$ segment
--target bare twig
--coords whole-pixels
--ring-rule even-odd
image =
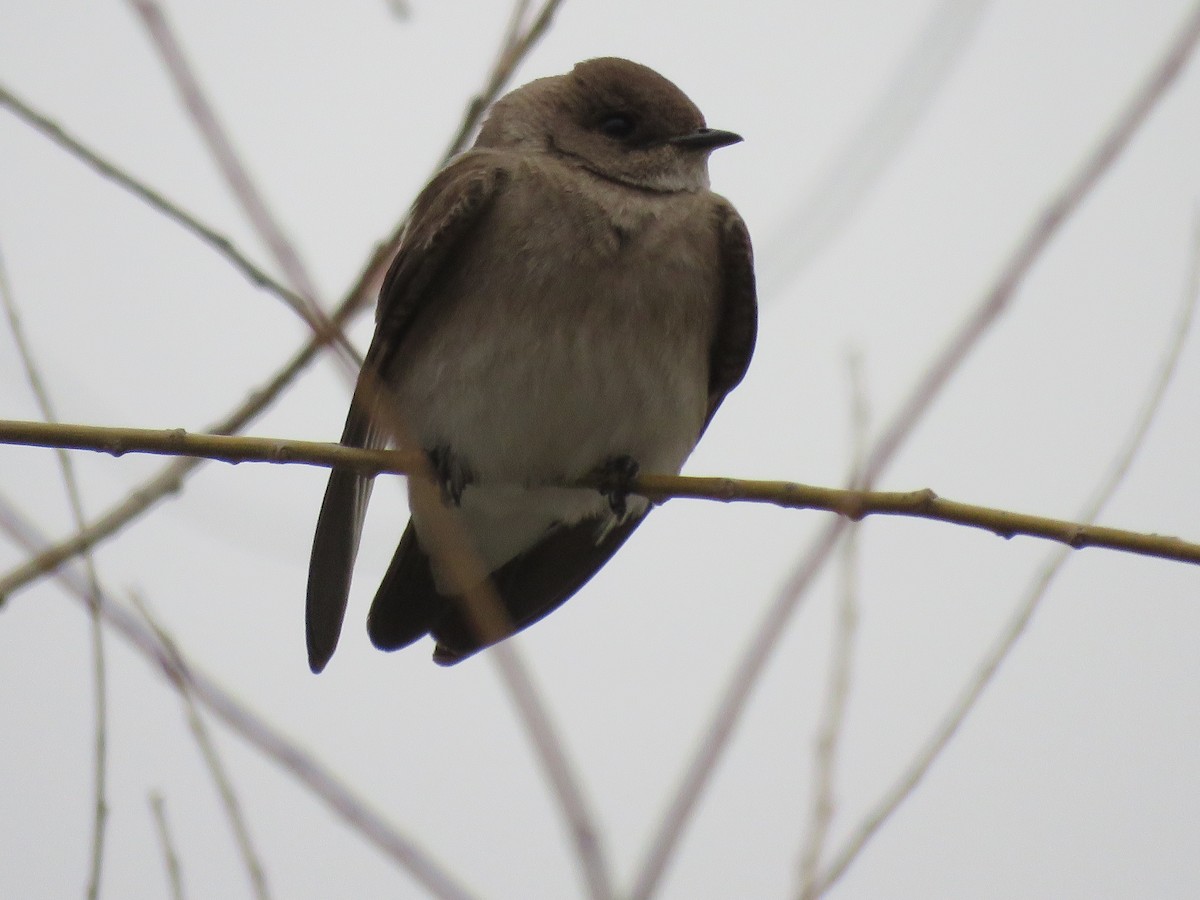
[[[727,502],[760,502],[787,508],[825,510],[855,521],[874,514],[921,518],[987,530],[1005,538],[1021,535],[1053,540],[1076,548],[1099,547],[1200,564],[1200,545],[1171,536],[1143,533],[986,507],[945,499],[927,489],[908,491],[870,491],[821,487],[794,482],[647,474],[633,480],[633,492],[658,502],[682,497]],[[0,444],[81,449],[118,455],[135,452],[199,457],[232,463],[255,462],[344,468],[365,474],[422,472],[426,461],[422,454],[410,451],[364,450],[328,443],[228,436],[190,434],[180,429],[167,431],[0,420]],[[0,579],[0,599],[28,583],[22,572]],[[562,486],[592,487],[591,480]]]
[[[842,546],[841,561],[842,588],[831,653],[829,686],[814,758],[813,798],[807,839],[801,852],[799,897],[803,900],[813,900],[816,880],[823,852],[835,811],[834,793],[837,756],[848,699],[858,621],[858,577],[860,528],[856,523],[848,529]],[[854,352],[849,359],[851,393],[853,460],[851,468],[851,487],[863,489],[869,486],[855,482],[866,450],[869,416],[860,356]]]
[[[863,476],[873,483],[891,462],[895,454],[931,406],[934,399],[1007,306],[1036,260],[1040,258],[1058,231],[1126,147],[1137,130],[1160,101],[1192,55],[1200,32],[1200,7],[1195,5],[1153,70],[1058,195],[1049,202],[1004,265],[993,287],[920,380],[868,457]],[[633,897],[642,900],[651,896],[743,712],[752,691],[813,578],[820,571],[846,525],[844,518],[831,521],[797,565],[766,613],[737,666],[660,825],[634,883]]]
[[[556,12],[564,0],[547,0],[527,29],[519,32],[518,28],[529,0],[517,0],[509,26],[485,86],[468,104],[460,127],[444,153],[443,160],[448,160],[463,150],[487,108],[498,98],[518,66],[548,29]]]
[[[520,660],[511,644],[501,642],[490,649],[491,659],[509,689],[510,695],[538,756],[544,772],[556,797],[577,856],[589,895],[594,900],[608,900],[614,896],[614,889],[596,819],[583,793],[581,782],[547,711],[547,707],[527,669]],[[499,608],[498,597],[488,601]]]
[[[220,797],[249,877],[254,895],[259,900],[269,900],[270,895],[267,885],[264,867],[256,850],[230,777],[186,683],[176,682],[190,730]],[[162,646],[174,659],[177,668],[183,666],[180,653],[175,642],[151,614],[144,600],[135,595],[131,598],[135,608],[152,631]]]
[[[511,9],[508,22],[498,50],[497,59],[503,58],[508,53],[518,44],[532,0],[515,0]],[[493,67],[497,66],[494,61]]]
[[[1070,556],[1068,549],[1054,551],[1031,582],[1022,601],[971,679],[924,746],[851,836],[844,843],[815,886],[814,898],[825,893],[845,872],[886,821],[913,792],[972,711],[1021,637],[1057,575]],[[1080,521],[1091,522],[1098,516],[1120,485],[1141,448],[1173,379],[1194,319],[1197,301],[1200,297],[1200,218],[1198,214],[1194,228],[1191,263],[1180,309],[1158,367],[1158,372],[1150,386],[1129,434],[1094,493],[1079,514]]]
[[[599,833],[581,786],[545,704],[513,644],[499,643],[488,654],[511,698],[556,799],[575,848],[585,884],[593,900],[607,900],[613,896],[613,889]],[[409,483],[412,507],[420,512],[425,530],[424,547],[452,580],[452,594],[462,598],[463,608],[484,645],[512,632],[511,624],[484,566],[455,510],[445,506],[428,460],[423,457]]]
[[[430,894],[443,900],[469,900],[473,895],[411,838],[401,833],[314,758],[221,687],[217,682],[186,660],[177,648],[167,648],[136,614],[117,603],[102,589],[99,595],[101,614],[106,624],[117,632],[179,690],[186,687],[192,697],[321,800],[335,813],[422,884]],[[45,548],[48,540],[10,504],[0,496],[0,529],[33,554]],[[56,580],[81,602],[88,603],[87,584],[68,568],[55,573]]]
[[[159,3],[154,0],[129,0],[144,25],[192,120],[248,220],[257,232],[287,280],[298,291],[302,314],[317,333],[334,330],[317,301],[319,294],[315,283],[291,241],[268,207],[265,199],[239,157],[214,108],[207,98]]]
[[[162,794],[156,791],[152,791],[148,798],[155,821],[171,891],[171,900],[184,900],[184,895],[180,862],[172,840],[165,813],[165,802]]]
[[[253,283],[277,296],[312,327],[321,344],[334,342],[351,362],[362,365],[358,353],[337,328],[333,328],[313,320],[307,311],[305,298],[276,280],[253,262],[226,237],[220,234],[122,169],[65,132],[60,126],[0,85],[0,105],[6,106],[18,117],[105,177],[115,182],[200,239],[227,259]]]
[[[94,559],[91,553],[84,553],[84,561],[91,598],[90,635],[93,668],[94,738],[93,769],[94,784],[93,823],[87,893],[89,900],[99,897],[108,817],[107,786],[108,757],[107,728],[107,671],[104,641],[98,606],[99,581]],[[50,395],[23,330],[2,254],[0,254],[0,298],[5,310],[10,330],[37,405],[44,419],[51,424],[57,421]],[[73,463],[68,453],[59,449],[56,454],[74,524],[77,529],[84,528],[84,513],[82,499]]]

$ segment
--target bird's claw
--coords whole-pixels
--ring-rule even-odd
[[[640,469],[639,463],[628,454],[609,458],[594,471],[597,481],[597,489],[607,498],[610,508],[619,522],[625,521],[628,511],[627,500]]]
[[[463,490],[473,481],[473,474],[465,462],[447,446],[440,445],[428,451],[428,455],[441,491],[443,502],[447,505],[460,506]]]

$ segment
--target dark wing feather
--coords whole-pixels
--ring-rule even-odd
[[[344,446],[380,449],[394,439],[395,424],[388,419],[384,376],[413,321],[423,307],[430,283],[439,275],[454,249],[478,223],[502,184],[504,173],[490,153],[468,153],[439,173],[417,199],[398,252],[384,280],[377,310],[376,330],[357,383],[341,441]],[[332,471],[316,527],[310,563],[306,608],[307,641],[310,667],[317,673],[325,667],[338,642],[372,479],[353,472]]]
[[[401,649],[427,634],[448,600],[437,591],[430,567],[430,560],[418,543],[413,525],[410,520],[370,608],[367,626],[370,639],[377,648],[390,651]]]
[[[750,238],[744,222],[730,204],[721,200],[718,206],[717,228],[722,292],[710,361],[709,384],[709,406],[704,428],[706,428],[725,397],[744,378],[754,350],[757,332],[756,286]]]
[[[542,540],[492,574],[492,582],[513,627],[508,636],[524,629],[551,613],[582,588],[624,543],[645,516],[638,516],[613,527],[598,540],[600,523],[594,519],[555,528]],[[481,641],[459,601],[445,601],[442,614],[430,630],[437,643],[433,659],[440,665],[449,666],[461,661],[496,641]]]

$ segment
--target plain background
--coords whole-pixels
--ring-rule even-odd
[[[860,352],[876,427],[892,413],[932,354],[978,301],[1027,227],[1133,92],[1188,10],[1183,1],[994,2],[952,12],[931,2],[736,3],[569,0],[515,82],[563,71],[581,58],[620,54],[657,68],[745,143],[713,155],[713,185],[742,211],[758,246],[762,315],[759,351],[744,385],[730,397],[686,471],[839,484],[851,458],[847,353]],[[97,553],[102,580],[119,597],[141,594],[195,661],[319,758],[484,897],[576,897],[580,884],[556,808],[486,655],[450,671],[431,664],[428,643],[391,656],[372,650],[363,629],[366,607],[406,517],[400,481],[376,489],[340,651],[319,679],[307,672],[301,619],[308,550],[326,475],[318,469],[212,465]],[[841,898],[1194,898],[1200,887],[1200,575],[1194,567],[1089,549],[1072,557],[1022,642],[938,765],[830,895]],[[1172,332],[1195,238],[1200,179],[1200,68],[1193,64],[1038,263],[1003,317],[909,441],[880,486],[1071,518],[1124,438]],[[424,183],[487,69],[509,10],[496,0],[412,1],[409,21],[396,20],[385,2],[178,2],[165,9],[236,145],[330,301],[339,297]],[[0,112],[0,247],[25,326],[63,421],[199,430],[239,402],[301,343],[304,325],[195,240],[4,112]],[[825,514],[674,500],[569,605],[518,639],[576,760],[622,885],[629,881],[736,658]],[[876,520],[862,528],[858,659],[837,775],[836,846],[927,738],[1052,547],[923,521]],[[264,260],[128,4],[0,0],[0,80],[73,132]],[[0,615],[0,896],[51,899],[83,895],[91,818],[91,672],[87,616],[50,581],[17,594]],[[830,568],[791,625],[663,883],[664,897],[791,897],[811,799],[813,742],[825,687],[838,581]],[[245,873],[172,689],[115,637],[109,640],[111,803],[104,897],[166,897],[166,880],[146,794],[162,791],[191,897],[247,896]],[[243,742],[216,729],[277,898],[422,896],[413,881]],[[1154,429],[1103,521],[1200,539],[1200,347],[1190,345]],[[908,133],[868,132],[884,163],[834,227],[813,225],[808,204],[875,106],[917,102],[896,75],[935,15],[934,44],[962,28],[956,58]],[[250,431],[257,435],[336,440],[349,395],[338,367],[322,359]],[[0,447],[0,492],[55,536],[72,527],[51,452]],[[158,460],[77,455],[87,511],[96,516],[160,466]],[[0,417],[37,418],[10,335],[0,333]],[[0,540],[0,569],[16,566],[22,553]],[[853,198],[855,177],[838,176],[833,195]],[[350,333],[364,347],[372,326],[363,314]],[[809,254],[801,240],[807,227],[823,239]]]

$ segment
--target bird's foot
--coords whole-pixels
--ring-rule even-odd
[[[473,481],[473,473],[463,460],[447,446],[440,445],[428,451],[428,455],[441,491],[443,502],[447,505],[460,506],[463,490]]]
[[[592,472],[597,481],[597,489],[607,498],[610,507],[619,522],[624,522],[628,512],[627,500],[640,469],[639,463],[628,454],[609,458]]]

